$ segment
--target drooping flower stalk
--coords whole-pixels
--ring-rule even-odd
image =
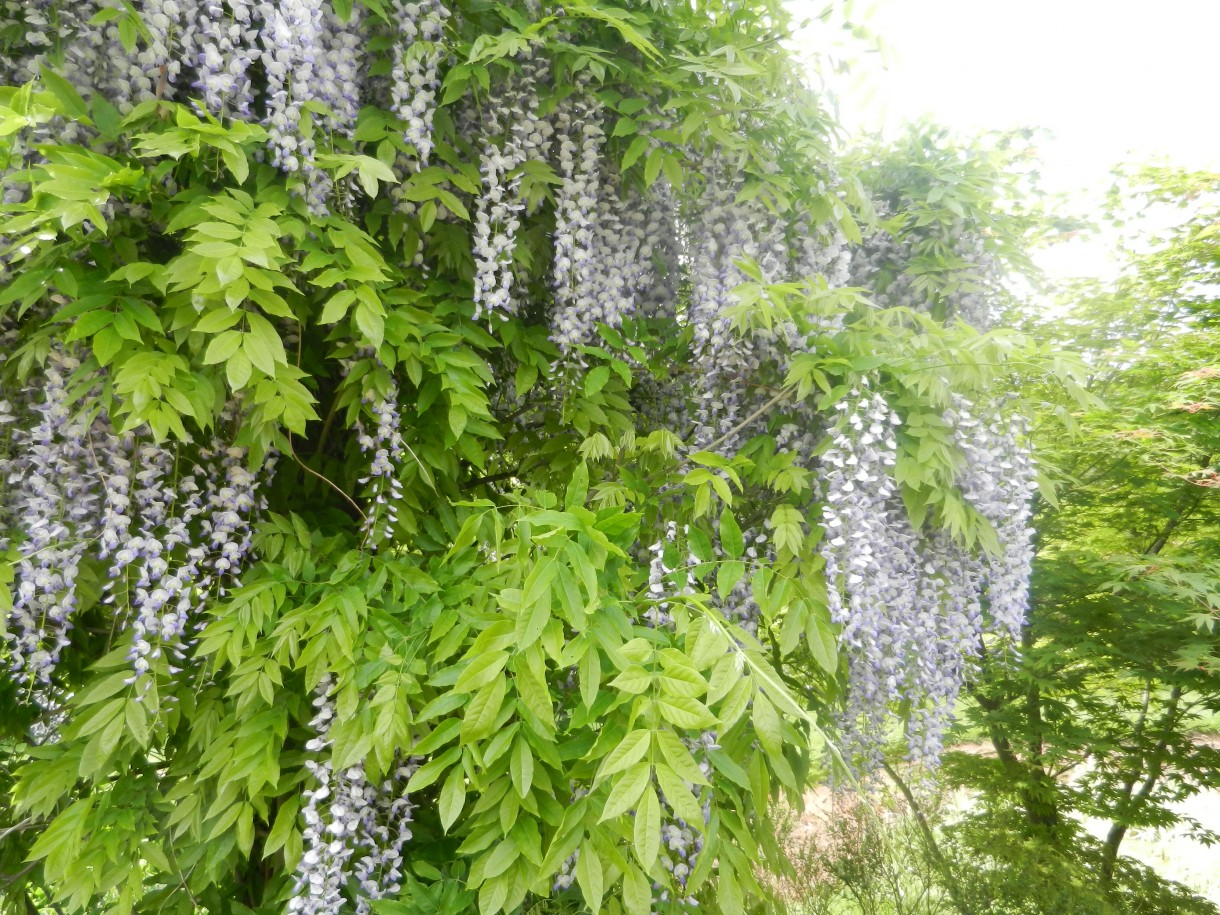
[[[538,113],[539,98],[537,84],[544,74],[538,63],[526,59],[519,74],[494,94],[486,114],[487,128],[483,138],[480,168],[482,191],[476,202],[473,245],[475,272],[473,296],[477,314],[509,316],[517,313],[518,303],[513,292],[514,279],[513,256],[525,204],[520,195],[521,176],[518,169],[530,159],[544,155],[549,133]],[[502,147],[496,141],[503,136]]]
[[[989,626],[1013,643],[1018,642],[1028,608],[1030,578],[1034,553],[1030,495],[1037,490],[1037,472],[1027,443],[1029,434],[1026,420],[1019,413],[1005,420],[997,409],[981,416],[970,403],[959,396],[946,416],[953,429],[955,441],[964,453],[965,461],[959,485],[967,501],[993,526],[1000,548],[999,555],[985,557],[984,570]]]
[[[369,486],[370,501],[366,509],[364,528],[365,542],[374,548],[381,541],[392,537],[398,518],[398,507],[404,494],[400,473],[406,450],[400,427],[401,419],[398,408],[398,385],[391,380],[389,390],[385,396],[368,395],[364,401],[377,420],[376,428],[369,432],[360,421],[357,427],[359,446],[371,459],[367,474],[359,479],[360,484]]]
[[[405,141],[415,148],[420,166],[428,164],[434,144],[432,133],[437,101],[436,94],[440,85],[438,70],[444,52],[443,41],[444,26],[450,12],[441,0],[422,0],[418,2],[393,0],[394,20],[399,32],[393,50],[393,67],[391,75],[391,108],[405,124]]]
[[[39,392],[29,400],[37,422],[18,443],[25,451],[15,502],[25,540],[18,545],[14,598],[8,626],[10,655],[16,675],[36,690],[49,685],[63,648],[67,646],[77,604],[76,589],[80,563],[95,532],[97,493],[89,469],[85,421],[73,412],[67,385],[80,361],[61,350],[51,351]]]
[[[849,753],[867,770],[878,764],[893,703],[907,701],[911,709],[906,735],[909,757],[931,763],[938,761],[959,690],[974,666],[985,630],[996,632],[1012,644],[1019,636],[1028,603],[1028,578],[1032,554],[1028,498],[1034,475],[1027,453],[1019,446],[1020,419],[1006,429],[998,419],[978,421],[962,399],[944,416],[966,458],[960,485],[964,496],[996,530],[1000,553],[982,557],[958,544],[945,531],[923,532],[913,529],[893,478],[898,418],[881,396],[863,389],[838,405],[841,419],[822,458],[823,544],[831,618],[842,626],[840,644],[849,659],[849,686],[843,721]]]
[[[271,163],[288,173],[300,173],[306,182],[306,200],[312,212],[324,215],[331,190],[330,178],[315,164],[317,145],[313,130],[303,130],[304,106],[311,101],[327,102],[326,91],[317,79],[320,62],[325,52],[322,43],[325,27],[323,0],[285,0],[279,3],[261,2],[256,8],[260,20],[259,37],[262,48],[261,60],[266,77],[266,126],[270,135]]]
[[[251,67],[258,58],[257,45],[258,30],[251,0],[203,0],[194,34],[194,50],[196,57],[196,78],[192,86],[201,92],[205,106],[213,114],[220,117],[230,113],[240,118],[250,118],[254,97],[254,89],[251,80]]]
[[[402,762],[379,784],[369,784],[364,767],[359,763],[336,772],[330,754],[333,743],[331,732],[335,717],[331,677],[327,674],[316,687],[312,704],[315,711],[310,723],[313,734],[304,747],[311,755],[305,764],[313,779],[303,790],[303,854],[298,865],[288,911],[305,915],[337,915],[348,910],[348,895],[354,898],[357,915],[368,915],[373,901],[391,896],[401,889],[404,845],[412,838],[411,824],[414,805],[403,788],[419,764],[414,760]]]

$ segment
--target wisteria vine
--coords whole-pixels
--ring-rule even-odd
[[[514,322],[542,325],[538,343],[555,359],[554,403],[578,396],[591,349],[656,321],[686,358],[673,372],[654,372],[627,338],[621,377],[641,426],[671,433],[683,474],[715,451],[715,483],[742,485],[725,467],[773,460],[800,481],[775,499],[809,522],[809,569],[823,561],[828,607],[848,669],[839,726],[846,756],[863,770],[880,763],[896,705],[907,706],[906,744],[911,758],[936,763],[955,701],[985,637],[1015,642],[1024,622],[1032,557],[1029,497],[1036,476],[1022,421],[955,396],[941,417],[962,460],[955,483],[963,500],[995,536],[995,552],[967,549],[933,523],[913,524],[896,478],[904,409],[882,378],[859,371],[838,390],[834,411],[793,401],[790,370],[847,328],[848,317],[775,312],[756,325],[741,304],[742,284],[869,288],[875,306],[934,311],[910,267],[917,241],[880,230],[856,246],[808,212],[777,219],[757,185],[768,177],[674,140],[674,125],[656,119],[661,140],[639,134],[646,152],[688,157],[699,176],[686,187],[667,171],[641,182],[617,151],[617,102],[587,70],[560,91],[561,72],[531,46],[512,52],[476,104],[466,100],[437,117],[455,15],[439,0],[338,8],[325,0],[144,0],[139,41],[130,47],[119,6],[61,27],[52,4],[0,2],[0,27],[23,26],[27,55],[4,63],[6,79],[33,80],[53,54],[82,99],[107,98],[122,115],[151,100],[182,101],[198,113],[262,124],[268,141],[255,157],[291,180],[303,235],[319,232],[359,182],[333,178],[334,139],[355,145],[365,106],[379,107],[402,140],[372,164],[393,163],[395,184],[376,219],[420,216],[406,189],[457,147],[472,153],[460,202],[437,208],[436,220],[452,229],[465,208],[471,221],[457,291],[480,333]],[[101,580],[98,602],[124,650],[136,702],[190,670],[202,619],[253,564],[277,456],[240,445],[247,406],[232,399],[216,423],[176,442],[110,414],[107,370],[85,365],[85,345],[51,346],[14,372],[4,362],[15,334],[0,333],[0,466],[0,523],[15,571],[5,631],[12,674],[43,711],[60,705],[65,653],[81,638],[82,568]],[[306,915],[368,914],[376,901],[401,891],[415,805],[404,786],[424,760],[401,751],[385,776],[369,776],[369,763],[335,764],[336,682],[310,675],[313,696],[303,746],[308,777],[301,790],[302,847],[288,910]],[[352,552],[374,561],[411,552],[401,521],[409,513],[419,400],[422,357],[387,344],[386,320],[356,349],[335,319],[333,336],[308,357],[335,360],[334,381],[355,435],[347,454],[362,461],[350,491],[307,466],[362,519]],[[679,638],[677,604],[702,592],[696,568],[740,563],[737,581],[704,596],[738,649],[768,635],[753,574],[778,564],[781,548],[765,512],[708,522],[708,557],[695,557],[691,528],[667,516],[680,483],[661,493],[653,536],[636,543],[640,609],[632,621],[659,638]],[[698,905],[688,882],[699,866],[716,798],[710,785],[682,780],[704,814],[687,821],[649,773],[664,810],[653,904],[670,911]],[[957,283],[937,303],[944,316],[987,326],[987,279]],[[43,139],[93,140],[86,126],[55,122],[16,138],[9,172],[37,160]],[[941,240],[967,276],[994,268],[984,244],[961,225]],[[681,743],[709,782],[721,734],[695,726]],[[401,259],[412,284],[441,272],[424,240]],[[526,395],[498,393],[517,415],[546,413]],[[382,320],[380,280],[369,280],[360,303]],[[580,852],[561,866],[553,889],[572,887]],[[545,263],[522,248],[541,225]],[[22,199],[22,184],[2,175],[5,203]],[[352,370],[358,359],[376,366],[377,385]],[[836,177],[828,172],[818,192],[836,200]],[[456,395],[449,423],[467,422]],[[455,504],[466,496],[457,486],[444,497]]]

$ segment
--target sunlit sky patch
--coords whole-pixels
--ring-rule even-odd
[[[1071,194],[1079,210],[1097,207],[1113,166],[1121,162],[1160,162],[1192,168],[1220,170],[1220,112],[1215,99],[1220,80],[1220,4],[1207,0],[1021,0],[880,0],[868,16],[855,11],[886,44],[887,54],[861,54],[862,45],[847,50],[857,56],[850,76],[831,83],[842,99],[842,120],[849,131],[895,134],[903,122],[926,116],[962,133],[1027,126],[1045,128],[1051,135],[1039,142],[1046,190]],[[1052,275],[1108,275],[1114,271],[1105,244],[1076,243],[1043,252],[1039,261]],[[802,37],[803,51],[823,52],[829,33],[813,28]],[[799,18],[824,7],[813,0],[792,0]]]

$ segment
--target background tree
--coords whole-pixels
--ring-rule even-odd
[[[947,770],[958,784],[981,791],[983,811],[958,831],[972,856],[983,855],[1016,878],[989,891],[1020,897],[1019,882],[1040,886],[1028,868],[1041,868],[1083,899],[1119,911],[1184,911],[1203,904],[1180,898],[1119,854],[1131,827],[1193,826],[1197,838],[1209,844],[1217,839],[1173,805],[1216,785],[1220,752],[1194,735],[1220,708],[1216,679],[1218,591],[1216,474],[1217,470],[1215,293],[1216,270],[1214,176],[1146,172],[1127,185],[1124,207],[1189,200],[1193,213],[1168,236],[1133,256],[1131,268],[1113,289],[1072,289],[1076,304],[1051,322],[1036,318],[1038,330],[1060,346],[1081,351],[1092,369],[1087,389],[1099,399],[1089,409],[1077,409],[1051,388],[1042,388],[1046,404],[1035,432],[1046,469],[1057,477],[1058,500],[1040,503],[1030,614],[1017,667],[988,662],[965,707],[965,720],[988,738],[994,757],[952,755]],[[1100,843],[1085,834],[1081,816],[1096,817],[1110,824]],[[1042,911],[1063,911],[1064,900],[1044,898]]]

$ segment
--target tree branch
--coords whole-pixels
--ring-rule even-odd
[[[741,422],[733,427],[702,450],[712,451],[718,446],[745,428],[756,419],[764,414],[794,392],[795,388],[790,386],[782,389],[772,398],[748,416]]]
[[[901,792],[913,815],[920,833],[923,837],[929,854],[942,874],[950,898],[960,915],[974,915],[973,910],[962,896],[961,891],[936,840],[934,832],[913,792],[898,772],[887,760],[882,760],[882,767]]]

